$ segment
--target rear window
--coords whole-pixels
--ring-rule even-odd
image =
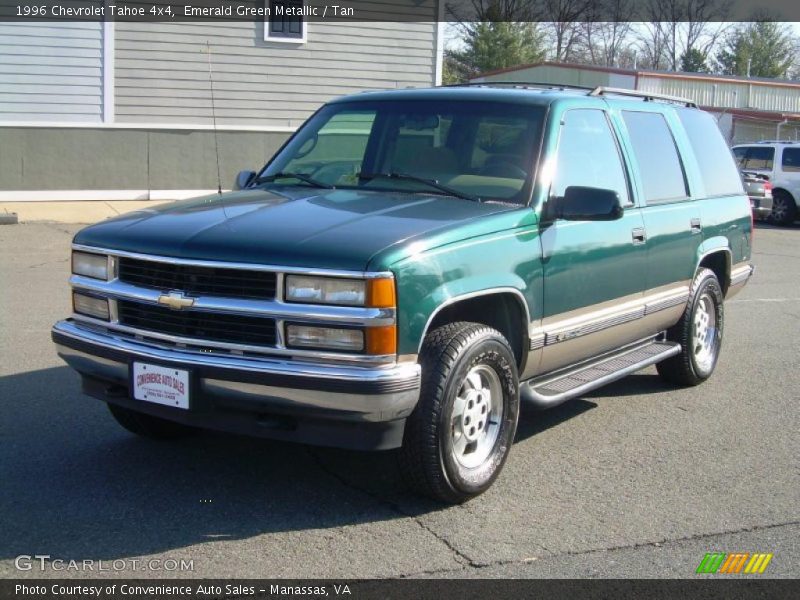
[[[660,113],[624,111],[623,116],[631,140],[643,187],[645,199],[648,203],[668,202],[686,199],[688,194],[683,170],[675,143],[666,121]]]
[[[734,155],[737,160],[739,168],[743,170],[772,170],[774,161],[774,148],[767,146],[749,146],[747,147],[739,147],[734,149]]]
[[[740,177],[736,165],[715,121],[711,115],[696,109],[679,109],[677,113],[685,129],[702,175],[707,195],[712,196],[734,195],[743,193]]]
[[[800,172],[800,148],[784,148],[782,159],[782,168],[784,171],[795,172]]]

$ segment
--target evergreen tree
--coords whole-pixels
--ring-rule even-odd
[[[537,23],[525,22],[484,22],[466,24],[463,39],[464,49],[448,50],[445,55],[444,72],[444,80],[451,83],[462,82],[483,72],[526,64],[544,60],[545,55],[543,35],[540,31]]]
[[[725,37],[722,47],[716,57],[719,72],[723,74],[743,76],[747,75],[749,66],[750,77],[786,78],[797,65],[797,42],[785,24],[769,19],[763,19],[756,21],[743,23],[736,27]]]

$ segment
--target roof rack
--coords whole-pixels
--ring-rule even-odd
[[[599,86],[591,91],[589,95],[594,96],[600,96],[609,94],[614,95],[628,96],[641,98],[645,101],[660,101],[671,102],[684,105],[688,107],[697,107],[696,103],[690,99],[662,94],[648,92],[628,89]]]
[[[550,82],[514,81],[488,81],[484,82],[470,82],[455,84],[449,84],[440,87],[480,87],[503,86],[540,89],[552,89],[556,90],[561,89],[591,90],[595,89],[594,87],[565,84],[558,84]]]
[[[502,86],[515,87],[527,89],[573,90],[588,91],[590,96],[616,95],[640,98],[646,101],[659,101],[670,102],[696,108],[697,104],[690,99],[680,97],[629,89],[600,86],[586,86],[545,82],[517,81],[488,81],[484,82],[471,82],[456,84],[450,84],[440,87],[485,87]]]
[[[798,140],[760,140],[754,143],[758,144],[796,144],[800,143]]]

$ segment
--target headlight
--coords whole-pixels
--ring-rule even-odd
[[[334,278],[297,275],[287,275],[285,282],[285,301],[292,302],[354,306],[381,307],[395,307],[395,297],[394,280],[390,278],[356,279]]]
[[[107,255],[82,252],[72,252],[72,273],[106,281],[110,279],[109,272],[109,261]]]
[[[297,325],[288,325],[286,330],[287,346],[297,348],[325,349],[342,351],[359,352],[364,349],[364,336],[363,331],[356,329],[341,329],[324,327]]]
[[[86,315],[107,321],[109,320],[109,311],[108,300],[104,298],[100,298],[76,292],[73,292],[73,309],[75,313]]]
[[[363,306],[366,298],[366,284],[365,280],[311,277],[307,276],[290,275],[286,276],[286,300],[289,301],[310,303]]]

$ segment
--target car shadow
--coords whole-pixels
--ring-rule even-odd
[[[81,395],[78,375],[65,366],[0,377],[0,462],[3,466],[0,498],[0,560],[24,554],[49,554],[52,558],[109,560],[142,556],[210,541],[243,539],[267,533],[329,528],[418,516],[447,507],[412,495],[400,480],[394,452],[369,453],[323,448],[206,432],[178,442],[155,442],[134,437],[116,424],[102,402]],[[546,412],[523,411],[517,435],[517,443],[593,408],[593,403],[577,401]]]
[[[656,373],[646,373],[640,372],[628,376],[590,392],[584,397],[589,398],[596,398],[625,397],[654,394],[674,390],[676,386],[663,380]]]
[[[791,230],[791,229],[800,230],[800,221],[795,221],[794,223],[787,225],[778,225],[766,220],[756,220],[754,223],[756,229]]]

